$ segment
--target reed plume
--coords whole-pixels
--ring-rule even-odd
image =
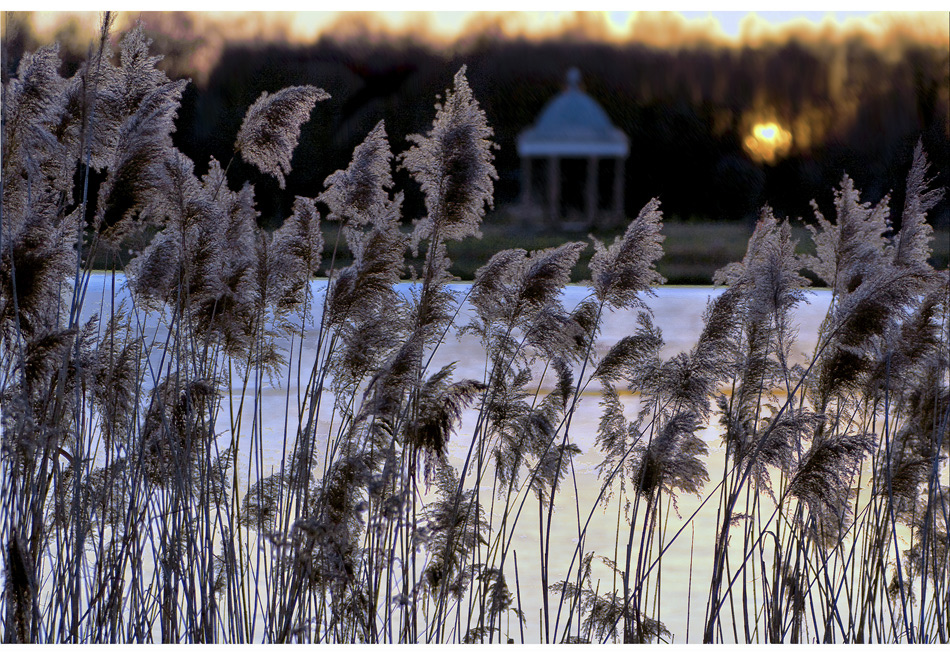
[[[302,124],[308,120],[316,103],[331,97],[325,91],[313,86],[296,86],[283,89],[273,94],[264,91],[246,113],[235,143],[235,151],[240,153],[246,162],[254,165],[262,172],[273,176],[277,179],[281,189],[285,188],[286,176],[290,173],[292,154],[298,143]]]

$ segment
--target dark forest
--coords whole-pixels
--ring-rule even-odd
[[[520,185],[516,138],[563,87],[565,71],[575,65],[583,74],[583,87],[630,138],[631,152],[626,168],[626,208],[628,215],[652,197],[659,197],[669,217],[681,220],[746,220],[753,222],[764,203],[788,217],[809,217],[813,198],[827,212],[831,201],[825,192],[847,172],[872,204],[889,194],[896,207],[903,202],[903,181],[918,139],[934,160],[937,186],[950,184],[950,60],[950,49],[895,36],[884,47],[856,36],[826,42],[789,35],[783,42],[752,46],[696,45],[673,48],[650,47],[634,42],[608,43],[576,34],[532,40],[507,36],[486,26],[449,45],[431,45],[424,35],[387,38],[351,29],[341,36],[325,35],[312,43],[260,42],[227,44],[207,71],[197,71],[189,55],[202,43],[187,14],[142,14],[145,31],[165,55],[161,66],[174,76],[191,77],[177,120],[175,145],[196,162],[228,161],[243,115],[261,92],[298,84],[317,84],[332,96],[317,106],[294,155],[294,174],[280,194],[276,182],[235,160],[235,178],[254,181],[263,225],[275,228],[288,213],[296,195],[316,195],[326,175],[345,166],[353,149],[379,120],[386,120],[396,153],[409,147],[400,136],[422,131],[447,77],[467,64],[470,82],[496,135],[496,208],[515,202]],[[795,140],[786,156],[772,162],[756,161],[742,146],[754,122],[765,118],[790,128]],[[12,15],[5,26],[3,77],[5,83],[24,54],[39,44],[25,17]],[[87,53],[81,39],[61,39],[65,74],[70,74]],[[421,194],[407,186],[406,217],[423,213]],[[950,220],[950,207],[945,199],[929,216],[941,228]],[[397,172],[400,184],[409,177]]]

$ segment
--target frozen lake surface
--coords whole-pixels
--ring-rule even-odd
[[[239,461],[245,482],[280,465],[282,454],[290,449],[296,428],[297,403],[302,401],[298,378],[304,385],[316,355],[319,309],[326,287],[326,281],[312,281],[315,315],[304,333],[299,377],[296,366],[264,386],[259,395],[251,385],[241,418],[242,434],[253,435],[255,455],[242,446]],[[663,557],[663,592],[658,614],[679,643],[686,639],[688,607],[690,640],[701,638],[715,534],[716,508],[713,501],[699,512],[692,524]],[[598,390],[592,386],[581,400],[571,426],[571,437],[583,453],[574,460],[574,478],[566,482],[577,489],[561,489],[551,536],[551,571],[567,571],[578,540],[578,526],[596,505],[601,486],[596,467],[601,460],[594,445],[600,414]],[[700,332],[707,302],[723,290],[710,287],[660,287],[654,296],[645,298],[665,341],[661,355],[664,359],[692,348]],[[535,520],[522,520],[513,544],[519,555],[523,607],[527,621],[524,630],[526,641],[538,641],[540,636],[539,612],[538,528]],[[451,334],[434,355],[429,373],[455,361],[455,379],[484,379],[484,354],[476,336]],[[806,360],[814,347],[818,329],[830,301],[830,291],[809,291],[808,300],[795,310],[798,338],[792,353],[792,363]],[[84,304],[84,319],[96,313],[107,317],[113,297],[131,309],[132,303],[122,277],[97,274],[90,278]],[[613,558],[617,524],[616,509],[597,508],[585,541],[585,550]],[[636,329],[637,311],[620,311],[606,314],[596,348],[601,353]],[[449,459],[458,468],[469,452],[476,410],[467,410],[458,431],[449,442]],[[718,479],[725,463],[715,416],[702,434],[710,449],[707,465],[711,478]],[[222,402],[218,425],[226,426],[235,412],[241,389],[236,384]],[[136,320],[142,321],[147,338],[163,341],[167,334],[155,315],[140,314]],[[588,288],[574,284],[563,291],[562,302],[569,311],[590,294]],[[332,412],[321,410],[317,433],[323,440],[316,449],[321,453],[328,434],[333,434]],[[681,495],[677,512],[685,520],[699,504],[699,498]],[[627,418],[635,418],[637,398],[630,394],[623,396]],[[471,318],[468,309],[463,305],[455,324],[462,327]],[[670,518],[670,535],[682,524],[673,514]],[[451,285],[462,298],[469,284]],[[483,485],[481,492],[486,503],[490,500],[491,488]],[[408,296],[411,286],[402,283],[398,289]],[[610,581],[605,569],[594,574],[605,576],[604,585]],[[261,405],[251,409],[256,395]],[[693,589],[688,585],[692,565]],[[295,363],[299,344],[293,344]],[[285,349],[291,345],[286,339],[282,344]],[[228,443],[224,434],[222,448]]]

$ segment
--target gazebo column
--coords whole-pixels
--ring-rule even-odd
[[[528,156],[522,156],[521,161],[521,205],[527,207],[531,205],[532,189],[532,177],[531,158]]]
[[[624,208],[624,177],[625,158],[619,156],[615,161],[614,179],[613,188],[613,211],[619,218],[623,218]]]
[[[556,225],[560,218],[560,198],[561,194],[560,165],[558,156],[551,156],[548,160],[548,178],[547,182],[548,202],[548,209],[550,221],[552,225]]]
[[[598,179],[599,171],[599,159],[595,156],[589,156],[587,163],[587,169],[585,195],[585,206],[587,223],[593,224],[597,212],[598,198],[598,189],[599,183]]]

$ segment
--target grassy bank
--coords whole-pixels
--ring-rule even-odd
[[[662,233],[664,237],[664,255],[657,264],[657,269],[670,284],[710,285],[716,271],[743,257],[754,226],[744,222],[680,221],[674,219],[664,222]],[[448,255],[452,261],[450,272],[463,280],[473,280],[477,270],[497,252],[514,248],[521,248],[531,251],[559,246],[569,241],[586,238],[586,234],[547,232],[522,228],[487,218],[481,227],[482,238],[469,238],[448,244]],[[930,264],[939,269],[950,266],[950,229],[935,229],[933,236]],[[594,249],[590,246],[580,253],[577,266],[572,273],[572,282],[579,282],[590,279],[589,263]],[[814,254],[814,248],[807,230],[799,223],[792,226],[792,235],[799,243],[798,251],[803,254]],[[340,227],[333,223],[322,223],[321,229],[325,243],[332,245],[337,242]],[[352,264],[352,255],[343,240],[335,258],[338,267]],[[110,265],[109,255],[100,252],[92,267],[102,271]],[[609,241],[619,235],[619,231],[594,233],[598,239]],[[119,262],[128,262],[130,246],[126,244],[120,251]],[[425,258],[421,256],[407,260],[418,272]],[[321,272],[326,273],[330,264],[330,253],[325,253]],[[403,230],[408,234],[412,231],[408,227]],[[145,247],[142,240],[137,247]]]
[[[664,254],[657,264],[657,269],[670,284],[684,284],[707,285],[712,284],[715,272],[744,256],[755,225],[743,222],[679,221],[674,218],[664,221],[662,233],[664,237]],[[482,227],[483,239],[473,238],[449,245],[449,254],[453,261],[452,272],[465,280],[473,279],[476,270],[496,252],[512,248],[535,250],[561,245],[567,241],[587,237],[583,234],[540,232],[502,224],[487,217]],[[950,229],[934,229],[930,263],[934,268],[943,269],[950,265]],[[800,243],[797,249],[800,254],[814,254],[814,247],[808,232],[801,223],[792,223],[792,237]],[[581,253],[572,278],[575,282],[590,279],[588,264],[593,253],[592,247]],[[618,236],[619,231],[594,233],[601,240],[608,241]]]

